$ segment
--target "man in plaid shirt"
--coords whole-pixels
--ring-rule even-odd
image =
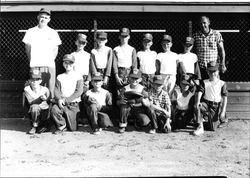
[[[225,64],[225,52],[223,43],[223,39],[219,31],[214,30],[210,28],[210,21],[208,17],[204,16],[203,15],[200,19],[201,30],[195,33],[193,37],[195,41],[194,45],[196,53],[198,57],[198,62],[200,67],[201,75],[201,76],[203,80],[209,78],[207,72],[206,73],[207,64],[213,62],[217,62],[218,58],[219,55],[220,71],[223,73],[227,70]]]

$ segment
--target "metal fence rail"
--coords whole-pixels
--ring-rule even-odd
[[[152,33],[154,38],[153,50],[160,52],[161,48],[160,42],[161,38],[164,33],[170,34],[173,38],[173,45],[172,50],[178,53],[182,52],[182,48],[181,41],[192,32],[196,31],[198,27],[198,19],[201,14],[161,13],[142,14],[132,13],[126,13],[94,14],[92,13],[88,14],[80,12],[77,14],[66,12],[64,13],[57,13],[53,14],[52,19],[49,25],[53,28],[58,30],[62,43],[59,49],[59,53],[56,60],[57,74],[63,72],[61,61],[64,54],[73,52],[75,49],[74,41],[77,33],[82,32],[88,36],[88,43],[86,47],[86,51],[90,52],[94,45],[94,21],[96,20],[98,29],[106,30],[108,33],[108,41],[107,46],[113,48],[119,44],[118,31],[121,27],[127,27],[132,30],[130,44],[138,50],[142,48],[141,38],[143,33],[148,32]],[[22,39],[27,29],[35,26],[37,22],[35,13],[2,13],[0,21],[0,47],[1,51],[0,56],[0,80],[27,80],[29,72],[29,64],[26,57]],[[221,31],[223,37],[226,54],[226,61],[228,70],[223,77],[225,81],[249,81],[250,58],[249,55],[249,39],[250,33],[249,24],[249,14],[207,14],[212,20],[212,28]]]

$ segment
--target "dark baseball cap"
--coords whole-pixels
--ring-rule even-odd
[[[191,37],[186,37],[185,40],[184,44],[187,45],[193,45],[194,43],[194,39]]]
[[[75,61],[75,60],[74,56],[70,54],[66,54],[65,56],[64,54],[63,61],[68,61],[74,63]]]
[[[139,69],[133,69],[129,75],[129,77],[133,78],[137,78],[137,79],[141,78],[142,73],[141,72]]]
[[[165,41],[172,42],[172,37],[169,35],[163,35],[163,37],[162,41]]]
[[[105,31],[99,31],[101,32],[97,32],[97,34],[96,38],[99,39],[107,39],[107,33],[103,32]]]
[[[143,35],[143,41],[152,41],[153,39],[153,38],[152,34],[148,33],[147,33]]]
[[[130,32],[131,31],[127,28],[123,28],[121,29],[120,30],[120,36],[129,36]]]
[[[31,69],[30,72],[30,78],[33,79],[41,79],[42,76],[40,70],[38,69]]]
[[[219,65],[220,64],[211,62],[207,64],[207,70],[213,72],[218,71],[219,67]]]
[[[99,72],[97,72],[93,74],[91,80],[94,81],[102,81],[103,79],[103,77],[101,73]]]
[[[87,42],[87,36],[85,34],[79,33],[77,36],[77,40],[80,41]]]
[[[160,85],[164,84],[164,78],[160,75],[155,75],[153,78],[153,83],[156,84],[160,84]]]
[[[45,8],[41,8],[39,12],[39,14],[45,13],[49,15],[51,15],[51,11],[50,10]]]

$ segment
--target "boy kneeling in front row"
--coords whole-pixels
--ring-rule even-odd
[[[49,89],[46,87],[40,85],[42,81],[41,74],[39,70],[32,70],[31,73],[31,77],[30,75],[29,85],[27,85],[24,89],[24,93],[27,100],[29,104],[29,110],[28,110],[32,124],[32,127],[30,131],[28,131],[28,134],[35,134],[36,132],[40,133],[49,130],[49,115],[48,117],[49,111],[49,107],[48,102],[47,102],[50,95]]]
[[[141,73],[142,72],[137,69],[133,69],[131,73],[129,75],[129,82],[130,84],[123,87],[119,92],[119,96],[117,102],[117,104],[120,110],[120,116],[119,131],[120,133],[124,133],[128,123],[128,117],[130,116],[133,120],[136,128],[144,126],[147,126],[151,121],[151,128],[150,132],[154,132],[158,128],[156,116],[151,106],[150,108],[150,103],[148,99],[148,93],[145,91],[144,86],[140,85],[141,79]]]
[[[226,125],[227,121],[226,115],[227,97],[228,94],[226,82],[223,81],[219,79],[219,70],[218,72],[219,65],[217,64],[208,64],[207,68],[208,76],[209,74],[209,79],[203,80],[201,83],[200,87],[198,89],[198,93],[197,102],[195,106],[197,120],[199,125],[197,129],[194,131],[194,135],[200,135],[204,133],[204,128],[203,123],[205,120],[209,130],[215,131],[219,120],[222,123],[218,126],[221,127],[225,125]],[[202,98],[202,94],[204,94],[203,96]]]
[[[83,95],[83,100],[85,108],[91,124],[91,126],[93,130],[93,134],[97,135],[100,134],[101,130],[105,128],[112,127],[113,127],[113,123],[110,119],[112,106],[112,97],[108,90],[102,88],[103,82],[103,75],[102,77],[100,73],[95,73],[92,77],[91,82],[93,89],[88,90],[84,96]]]
[[[83,81],[82,76],[81,76],[77,73],[74,70],[74,65],[75,59],[72,55],[68,54],[66,54],[63,58],[63,65],[65,69],[64,73],[57,76],[57,78],[55,88],[55,96],[56,104],[54,104],[51,111],[51,115],[53,119],[55,122],[57,129],[54,133],[55,134],[59,134],[67,130],[68,129],[69,131],[73,131],[77,130],[77,122],[76,118],[80,111],[79,108],[79,103],[81,100],[81,96],[83,92]]]

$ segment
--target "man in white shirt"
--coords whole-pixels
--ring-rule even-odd
[[[28,59],[30,63],[30,68],[32,69],[37,68],[42,74],[42,81],[43,81],[42,85],[44,85],[49,88],[51,94],[51,98],[55,97],[54,96],[55,77],[56,77],[55,63],[54,61],[58,53],[58,47],[61,43],[60,37],[56,31],[48,26],[48,24],[50,21],[51,12],[48,9],[42,8],[39,12],[37,17],[38,21],[38,25],[27,30],[27,31],[22,41],[25,43],[25,48]]]

